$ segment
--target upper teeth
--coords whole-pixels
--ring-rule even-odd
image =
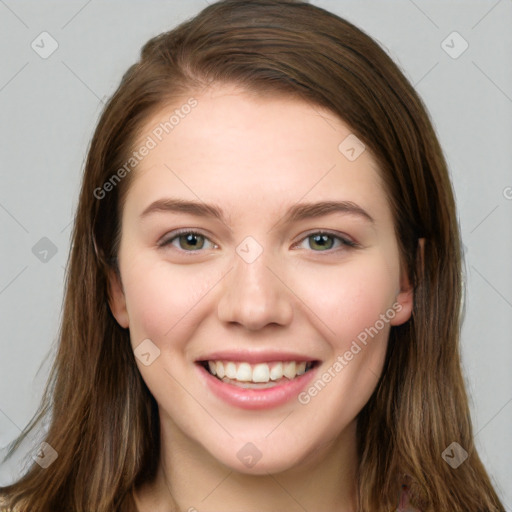
[[[264,383],[278,380],[284,377],[291,379],[303,374],[311,367],[312,363],[289,361],[285,362],[263,363],[252,365],[246,362],[218,361],[208,361],[208,366],[211,373],[221,379],[225,377],[244,382]]]

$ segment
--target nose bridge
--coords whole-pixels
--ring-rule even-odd
[[[224,283],[218,306],[218,314],[220,321],[240,324],[251,330],[257,330],[270,323],[284,325],[290,322],[293,314],[291,299],[286,288],[276,276],[275,259],[270,249],[265,249],[254,237],[248,236],[236,247],[236,253],[233,259],[233,268]]]

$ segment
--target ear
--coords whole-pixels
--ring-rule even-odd
[[[129,328],[129,317],[127,312],[125,296],[119,274],[113,268],[109,269],[107,278],[108,284],[108,298],[109,306],[113,315],[120,326],[124,328]]]
[[[395,309],[396,313],[395,317],[390,320],[390,324],[395,326],[400,325],[408,321],[411,317],[414,303],[414,289],[408,277],[406,269],[401,268],[400,283],[400,289],[393,307]],[[420,275],[423,271],[424,249],[425,238],[419,238],[416,257],[416,262],[420,269]]]

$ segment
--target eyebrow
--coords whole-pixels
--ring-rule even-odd
[[[375,219],[365,210],[355,203],[350,201],[321,201],[314,203],[299,203],[291,206],[284,216],[274,225],[289,224],[302,220],[319,217],[334,213],[341,213],[359,217],[375,225]],[[172,212],[180,214],[189,214],[201,217],[212,217],[217,219],[227,226],[226,217],[222,209],[215,205],[202,202],[173,198],[163,198],[153,202],[141,213],[140,217],[144,218],[156,212]]]

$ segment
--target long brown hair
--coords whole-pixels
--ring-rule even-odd
[[[415,289],[414,311],[408,323],[391,329],[384,371],[372,397],[361,412],[358,421],[358,510],[368,512],[395,510],[401,485],[409,485],[413,504],[425,512],[504,511],[476,451],[459,357],[461,301],[461,250],[454,198],[445,160],[422,100],[379,44],[350,23],[318,7],[294,0],[224,0],[209,6],[191,20],[146,42],[139,61],[128,69],[114,95],[105,106],[89,148],[72,236],[58,351],[39,411],[11,448],[11,454],[43,418],[51,416],[45,441],[59,454],[57,460],[46,470],[35,463],[19,481],[1,490],[10,505],[31,512],[106,512],[135,510],[131,490],[155,476],[159,453],[159,423],[156,403],[137,370],[127,331],[117,324],[108,306],[107,271],[116,268],[120,231],[120,214],[133,171],[103,194],[98,192],[129,159],[142,127],[155,112],[179,98],[193,95],[213,83],[235,83],[257,93],[292,95],[336,113],[371,150],[378,163],[392,210],[400,253]],[[442,452],[455,441],[469,454],[467,460],[455,469],[443,460]],[[417,250],[420,237],[425,239],[423,252]]]

